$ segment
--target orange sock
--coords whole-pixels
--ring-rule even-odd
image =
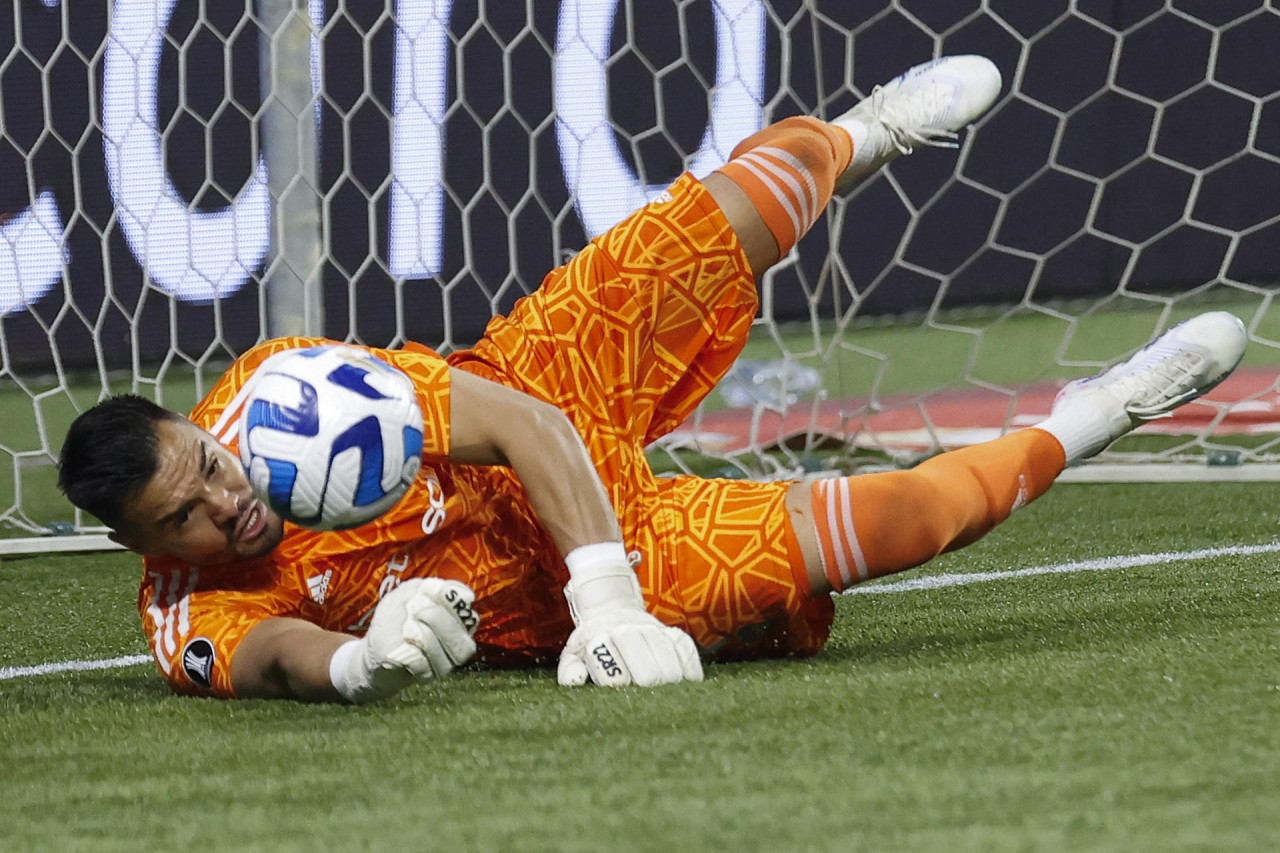
[[[747,193],[777,242],[780,256],[785,255],[812,226],[830,200],[836,178],[848,167],[853,155],[852,142],[847,131],[810,117],[792,117],[768,126],[740,143],[732,153],[730,162],[718,170],[732,180]]]
[[[944,552],[968,545],[987,533],[1019,507],[1045,493],[1066,464],[1062,447],[1050,433],[1030,428],[990,442],[939,455],[910,470],[816,481],[812,490],[815,525],[823,568],[833,589],[839,592],[855,583],[917,566]]]

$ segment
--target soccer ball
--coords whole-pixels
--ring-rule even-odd
[[[338,530],[360,526],[387,512],[408,490],[420,467],[423,436],[423,420],[412,381],[403,372],[364,350],[340,344],[276,352],[262,363],[252,377],[239,428],[239,453],[255,493],[284,518],[311,529]]]

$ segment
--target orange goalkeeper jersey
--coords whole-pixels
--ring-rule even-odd
[[[553,659],[572,626],[560,591],[567,578],[557,551],[531,512],[518,481],[505,469],[439,465],[448,451],[448,363],[427,348],[411,345],[406,350],[370,350],[408,373],[415,383],[424,416],[424,464],[406,496],[384,517],[354,530],[315,532],[286,522],[283,542],[267,557],[213,567],[192,567],[167,557],[147,557],[139,601],[150,644],[162,673],[179,691],[232,695],[229,666],[236,644],[262,619],[279,616],[302,618],[329,630],[361,634],[377,600],[403,578],[432,576],[459,580],[475,589],[482,627],[477,636],[480,659],[496,663]],[[191,419],[234,450],[242,387],[265,357],[284,348],[320,344],[316,339],[285,338],[258,345],[235,363],[191,414]]]
[[[478,659],[501,666],[554,661],[573,627],[561,590],[569,577],[556,548],[536,518],[517,479],[508,469],[446,465],[449,448],[449,366],[520,390],[560,408],[576,425],[612,502],[651,614],[690,633],[705,652],[724,658],[814,653],[827,636],[833,610],[829,598],[811,599],[783,500],[789,484],[655,477],[645,458],[645,445],[681,424],[730,367],[747,338],[758,303],[754,282],[736,236],[705,188],[686,174],[659,198],[598,238],[565,266],[551,272],[536,293],[520,300],[508,316],[494,318],[475,347],[444,358],[414,343],[401,350],[370,350],[408,373],[416,385],[425,423],[423,466],[410,492],[385,516],[356,530],[321,533],[286,524],[284,541],[267,558],[200,569],[165,558],[147,558],[139,602],[147,635],[161,671],[176,691],[231,696],[230,661],[237,645],[256,623],[275,616],[299,617],[330,630],[361,634],[379,597],[407,576],[459,579],[476,591]],[[283,348],[316,343],[314,339],[283,339],[259,345],[239,359],[192,413],[192,421],[234,447],[241,392],[249,375],[266,357]]]

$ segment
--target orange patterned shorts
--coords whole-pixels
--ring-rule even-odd
[[[834,610],[829,596],[811,597],[783,501],[789,484],[654,476],[643,452],[646,445],[680,425],[728,370],[747,339],[758,305],[756,287],[737,239],[709,192],[691,176],[683,175],[664,195],[594,240],[567,265],[552,272],[536,293],[520,300],[508,316],[493,318],[478,346],[450,357],[452,365],[518,389],[556,405],[574,421],[612,498],[651,612],[667,623],[684,627],[704,649],[720,659],[813,654],[826,642]]]

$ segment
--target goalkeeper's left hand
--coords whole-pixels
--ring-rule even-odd
[[[557,675],[560,685],[579,686],[590,680],[597,684],[616,687],[630,684],[653,686],[682,681],[700,681],[704,677],[696,645],[685,631],[662,623],[645,610],[642,592],[621,543],[608,543],[576,549],[567,557],[571,578],[565,591],[576,626],[561,653]]]
[[[351,702],[367,702],[384,698],[414,683],[422,683],[448,675],[456,667],[464,664],[477,652],[473,637],[479,621],[473,609],[474,591],[457,581],[434,578],[407,579],[384,596],[376,607],[366,635],[362,639],[349,641],[334,652],[329,665],[330,679],[338,693]]]

